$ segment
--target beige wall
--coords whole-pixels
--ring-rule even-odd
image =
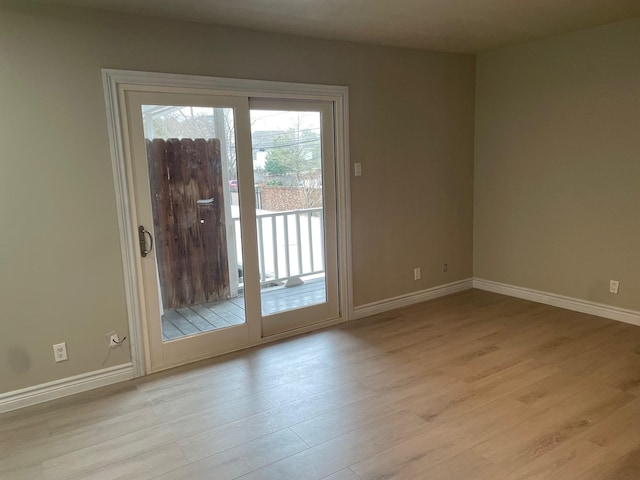
[[[362,162],[363,176],[352,180],[353,282],[355,305],[362,305],[472,276],[474,57],[365,46],[82,11],[26,6],[25,2],[6,2],[0,12],[0,153],[0,301],[3,332],[0,336],[0,393],[101,368],[106,355],[104,334],[112,330],[126,331],[127,323],[115,203],[100,68],[110,68],[343,85],[350,86],[352,162]],[[70,361],[54,364],[51,344],[67,341]],[[115,350],[105,367],[129,361],[126,350]],[[413,281],[413,266],[422,267],[422,281]],[[442,273],[443,262],[449,263],[449,273]]]
[[[482,54],[477,57],[474,249],[474,276],[486,279],[625,308],[640,310],[640,18]],[[620,280],[620,293],[616,296],[608,293],[610,279]]]

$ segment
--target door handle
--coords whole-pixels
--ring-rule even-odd
[[[139,239],[140,252],[142,257],[146,257],[153,249],[153,237],[149,231],[144,228],[141,224],[138,229]],[[148,235],[149,241],[149,247],[147,250],[147,242],[146,238]]]

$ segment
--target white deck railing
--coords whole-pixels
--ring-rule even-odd
[[[261,284],[286,281],[290,278],[324,273],[324,251],[323,208],[306,209],[263,213],[256,213],[257,225],[259,269]],[[238,244],[240,240],[240,227],[238,218],[234,218],[236,235]]]

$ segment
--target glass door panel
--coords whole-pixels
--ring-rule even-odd
[[[153,216],[153,232],[156,255],[161,312],[162,338],[166,341],[245,323],[245,308],[242,279],[241,232],[236,161],[233,108],[225,108],[142,104],[142,110]]]
[[[127,109],[141,257],[142,278],[149,358],[149,370],[153,371],[231,350],[249,344],[249,329],[246,311],[244,273],[247,267],[255,269],[256,262],[246,265],[242,235],[241,201],[242,189],[238,174],[240,138],[245,146],[250,144],[247,100],[201,95],[187,95],[147,92],[127,92]],[[240,115],[247,126],[238,128]]]
[[[250,112],[253,162],[256,204],[257,240],[259,265],[261,312],[263,319],[263,332],[268,334],[287,330],[326,320],[337,314],[337,277],[335,233],[335,205],[332,116],[330,105],[314,102],[252,100]]]

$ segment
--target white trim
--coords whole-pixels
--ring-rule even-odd
[[[380,301],[356,307],[354,309],[353,319],[358,319],[363,318],[399,308],[441,297],[462,291],[468,290],[472,288],[472,279],[470,278],[455,282],[430,288],[425,290],[395,297]]]
[[[107,69],[103,69],[103,78],[108,79],[114,86],[127,85],[127,90],[136,90],[135,86],[139,86],[142,91],[166,91],[166,89],[180,89],[184,94],[189,89],[198,94],[215,91],[216,95],[232,94],[252,97],[311,100],[328,100],[335,101],[338,97],[341,101],[345,101],[348,95],[348,87],[343,86],[283,82],[203,76]]]
[[[140,308],[140,301],[136,263],[136,255],[135,234],[132,227],[133,223],[127,187],[128,183],[126,164],[124,158],[121,117],[119,109],[118,88],[118,78],[103,70],[103,78],[109,139],[117,210],[122,264],[124,272],[125,295],[128,318],[128,327],[129,345],[134,377],[145,375],[145,353],[142,344],[144,340],[142,329],[142,314]]]
[[[128,363],[66,378],[6,393],[0,394],[0,414],[13,410],[48,401],[120,382],[132,379],[133,375],[132,363]]]
[[[314,331],[345,323],[345,317],[340,317],[335,319],[327,320],[313,324],[308,325],[283,332],[274,334],[267,337],[263,337],[259,342],[251,346],[258,346],[293,337]]]
[[[473,288],[514,297],[579,312],[640,326],[640,311],[629,310],[579,299],[512,285],[505,284],[478,278],[473,278]]]
[[[351,175],[349,117],[349,108],[348,89],[345,89],[335,103],[335,118],[334,126],[335,132],[342,132],[335,139],[337,200],[338,212],[339,283],[340,287],[340,314],[345,321],[351,320],[354,314],[352,272],[352,247],[351,224]]]

